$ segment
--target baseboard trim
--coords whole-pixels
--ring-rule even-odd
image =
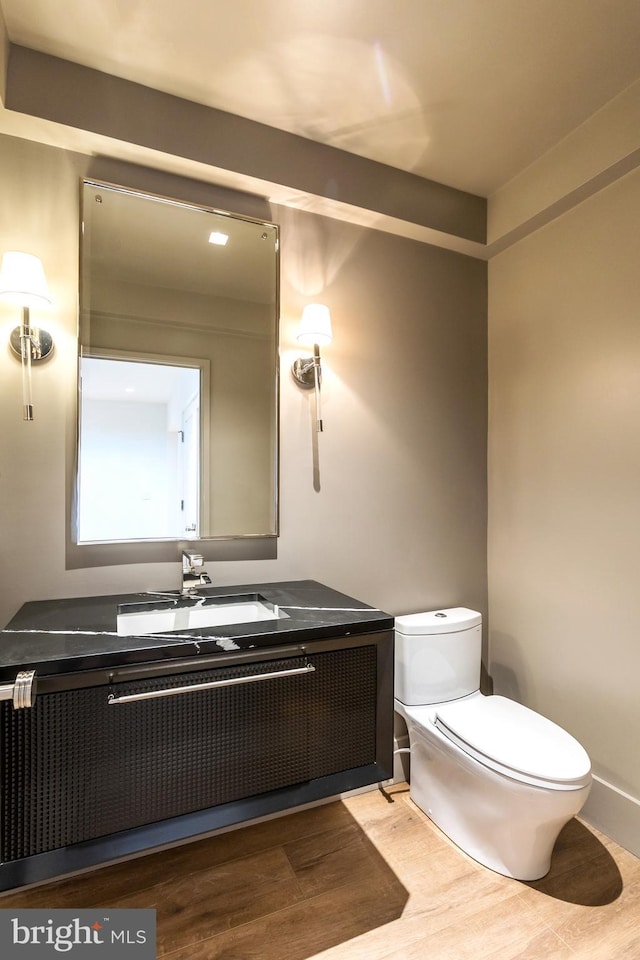
[[[636,856],[640,857],[640,801],[599,777],[594,776],[592,788],[586,803],[580,815],[585,821],[615,841]]]

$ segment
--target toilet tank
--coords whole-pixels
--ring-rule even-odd
[[[439,703],[460,698],[477,691],[480,685],[482,617],[480,613],[461,607],[395,617],[395,697],[404,704],[413,705]]]

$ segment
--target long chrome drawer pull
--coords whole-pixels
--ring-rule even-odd
[[[315,672],[316,668],[310,663],[302,667],[260,674],[194,684],[189,686],[179,687],[144,692],[116,697],[115,695],[109,694],[107,700],[109,705],[170,696],[204,690],[234,685],[243,684],[290,676],[305,674]]]
[[[35,699],[35,671],[20,671],[17,675],[14,683],[4,684],[0,685],[0,700],[12,700],[14,709],[28,708],[32,706]]]

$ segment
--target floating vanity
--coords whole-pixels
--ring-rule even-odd
[[[200,590],[192,599],[169,592],[26,603],[0,634],[0,890],[7,890],[152,849],[387,779],[392,773],[393,683],[393,617],[310,580]]]

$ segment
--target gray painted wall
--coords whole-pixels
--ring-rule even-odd
[[[226,584],[313,577],[394,614],[460,603],[486,611],[486,265],[480,261],[403,238],[289,209],[273,208],[271,217],[282,224],[280,535],[276,560],[208,563],[215,583]],[[88,157],[24,140],[0,138],[0,169],[3,185],[0,231],[2,249],[25,249],[43,258],[55,304],[32,318],[49,324],[57,340],[53,360],[34,372],[36,421],[25,425],[21,418],[19,365],[4,347],[0,352],[0,616],[2,624],[27,600],[174,586],[179,578],[178,551],[175,562],[65,570],[65,499],[75,423],[79,179],[88,170]],[[332,310],[335,342],[324,351],[324,435],[314,434],[309,394],[293,384],[288,369],[297,352],[294,336],[302,306],[311,299],[322,299]],[[0,305],[0,334],[4,343],[17,318],[15,309]]]
[[[490,330],[489,559],[491,607],[491,664],[497,691],[521,701],[565,727],[584,744],[591,757],[597,780],[584,812],[588,819],[640,855],[640,756],[637,746],[640,712],[637,677],[640,671],[638,564],[640,533],[640,447],[638,442],[640,337],[637,251],[639,247],[640,172],[636,170],[492,260],[490,267]]]

